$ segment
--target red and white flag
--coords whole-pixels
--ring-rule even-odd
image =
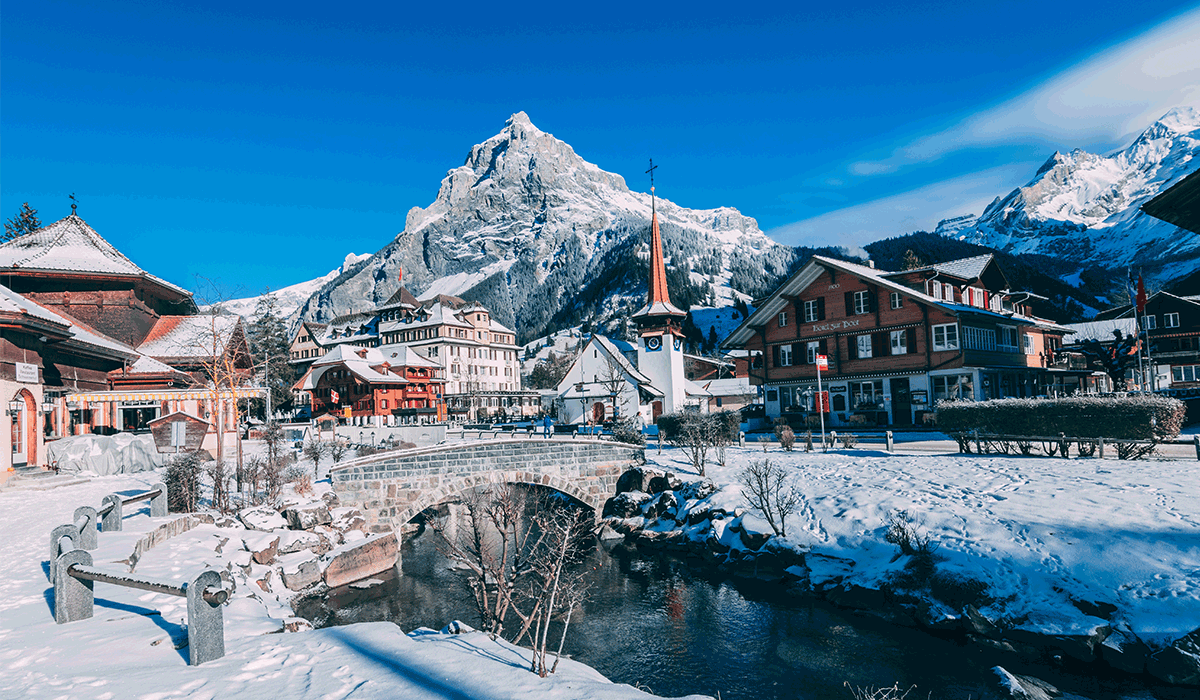
[[[1139,272],[1136,301],[1137,313],[1140,315],[1144,313],[1147,301],[1147,297],[1142,276]]]
[[[340,397],[339,393],[335,390],[331,389],[330,394],[331,403],[340,403]]]

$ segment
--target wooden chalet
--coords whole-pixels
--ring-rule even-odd
[[[338,345],[314,362],[306,374],[295,384],[294,389],[311,396],[313,415],[333,415],[366,426],[392,426],[400,424],[438,422],[445,419],[440,399],[445,389],[444,371],[441,366],[402,346],[388,350],[387,357],[380,349]]]
[[[830,392],[830,425],[909,425],[926,423],[937,400],[1043,396],[1078,386],[1093,374],[1081,360],[1075,367],[1059,349],[1070,329],[1032,315],[1029,304],[1033,294],[1012,291],[992,255],[984,255],[901,272],[884,272],[871,266],[816,256],[785,281],[729,337],[722,346],[744,351],[751,382],[764,387],[766,415],[805,418],[814,408],[818,354],[828,358],[828,370],[822,370],[823,389]]]

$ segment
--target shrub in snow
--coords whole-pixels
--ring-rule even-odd
[[[343,459],[349,448],[348,444],[342,440],[334,439],[329,446],[329,451],[334,463],[338,463]]]
[[[786,451],[791,452],[794,446],[795,436],[793,429],[789,425],[776,426],[776,436],[782,448]]]
[[[168,464],[164,481],[167,488],[168,509],[172,512],[195,512],[198,508],[198,503],[200,492],[200,476],[202,469],[202,459],[199,452],[192,452],[179,455]]]
[[[1073,438],[1103,438],[1115,440],[1147,440],[1153,443],[1178,435],[1183,423],[1185,412],[1184,404],[1177,399],[1154,395],[1131,395],[1127,396],[1084,396],[1053,399],[999,399],[980,402],[960,401],[940,401],[936,408],[936,422],[939,429],[956,437],[964,451],[970,451],[968,435],[976,433],[983,436],[998,435],[1053,437],[1061,434]],[[1031,443],[1017,440],[1017,447],[1026,455],[1031,448]]]
[[[920,556],[929,557],[937,547],[930,535],[926,534],[918,521],[907,510],[891,510],[884,519],[884,524],[887,528],[885,535],[885,541],[897,545],[903,554],[911,556]]]
[[[618,442],[640,446],[645,446],[645,436],[640,427],[631,419],[622,419],[614,424],[611,432],[614,440]]]
[[[847,433],[841,436],[842,442],[844,447],[848,449],[853,448],[858,445],[858,439],[856,435],[849,433]]]
[[[852,687],[847,681],[844,686],[849,689],[853,700],[905,700],[906,696],[917,687],[914,685],[905,690],[901,691],[897,684],[891,687],[886,687],[878,688],[869,686],[865,687]]]

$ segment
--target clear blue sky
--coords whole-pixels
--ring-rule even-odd
[[[857,243],[919,227],[934,214],[968,211],[1026,179],[1055,148],[1113,149],[1171,105],[1200,97],[1200,51],[1170,52],[1200,37],[1198,5],[1169,2],[831,3],[770,11],[756,4],[615,4],[447,3],[313,4],[69,2],[5,2],[0,29],[0,216],[9,218],[28,200],[46,224],[69,213],[68,193],[78,194],[81,216],[142,267],[192,289],[199,274],[241,297],[308,279],[333,269],[348,252],[375,252],[402,229],[408,208],[430,204],[446,171],[461,164],[470,147],[499,131],[510,113],[524,109],[536,125],[573,145],[579,154],[642,190],[647,157],[655,158],[661,195],[690,208],[737,207],[783,242]],[[1112,74],[1114,64],[1139,66],[1137,75]],[[1167,65],[1145,69],[1147,55]]]

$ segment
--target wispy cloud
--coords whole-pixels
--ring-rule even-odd
[[[1145,33],[1103,51],[1039,85],[996,106],[977,113],[948,129],[916,139],[895,151],[891,157],[879,161],[851,164],[850,171],[862,175],[889,173],[911,163],[931,161],[955,150],[1021,142],[1049,142],[1065,140],[1080,146],[1103,142],[1112,145],[1147,126],[1174,106],[1200,106],[1200,7],[1166,22]]]
[[[923,230],[931,231],[940,220],[963,214],[978,214],[999,194],[1004,194],[1027,181],[1041,162],[1019,162],[928,185],[915,190],[839,210],[767,231],[772,238],[786,244],[857,246],[878,239]]]

